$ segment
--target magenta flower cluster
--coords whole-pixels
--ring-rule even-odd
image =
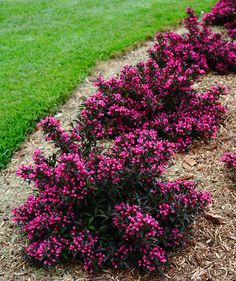
[[[223,25],[227,28],[229,36],[233,38],[234,40],[236,37],[236,4],[235,0],[221,0],[215,4],[210,13],[205,14],[203,19],[207,24],[212,25]]]
[[[236,182],[236,153],[232,152],[225,152],[221,159],[225,164],[225,165],[228,169],[230,174],[231,179]]]
[[[76,258],[82,262],[86,271],[91,272],[108,267],[123,269],[134,266],[143,270],[156,271],[167,262],[169,252],[178,247],[185,244],[189,237],[190,226],[193,221],[212,201],[209,192],[199,191],[193,182],[177,180],[172,182],[167,182],[163,174],[175,150],[184,150],[197,138],[207,139],[215,136],[221,119],[226,109],[219,101],[220,97],[228,92],[224,86],[216,86],[204,93],[197,93],[192,87],[195,80],[210,68],[226,72],[232,70],[235,63],[233,54],[234,44],[223,41],[220,35],[214,34],[197,19],[192,10],[188,9],[189,17],[184,21],[189,32],[183,35],[173,33],[157,34],[155,46],[149,50],[149,59],[134,66],[125,66],[118,77],[114,77],[106,81],[100,77],[97,83],[98,91],[86,100],[78,122],[71,131],[67,132],[61,128],[60,122],[52,117],[47,117],[38,124],[43,130],[46,140],[54,144],[53,154],[47,157],[37,148],[34,154],[32,164],[22,165],[17,171],[17,175],[32,183],[37,192],[34,196],[30,196],[24,204],[14,210],[14,220],[26,234],[29,242],[25,249],[26,254],[35,261],[46,266],[50,266],[61,261]],[[108,138],[113,140],[107,143]]]

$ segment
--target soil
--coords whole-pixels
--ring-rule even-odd
[[[210,191],[214,198],[214,202],[205,215],[193,224],[193,238],[188,246],[176,252],[170,260],[170,264],[164,269],[164,274],[153,274],[141,275],[136,270],[122,271],[103,271],[93,277],[83,271],[80,264],[76,263],[60,265],[49,271],[43,269],[29,263],[22,254],[22,249],[26,243],[26,239],[19,234],[19,229],[11,221],[11,210],[22,203],[33,192],[33,188],[15,176],[15,171],[21,163],[30,163],[33,151],[37,147],[50,152],[50,146],[44,142],[42,132],[38,130],[31,134],[14,156],[6,169],[0,172],[0,183],[1,187],[0,206],[0,280],[4,281],[23,280],[52,281],[57,280],[72,281],[105,280],[124,281],[133,280],[156,281],[165,280],[182,281],[186,280],[201,281],[236,281],[236,188],[227,175],[227,171],[219,159],[225,151],[236,151],[236,75],[227,75],[223,76],[212,73],[207,73],[193,86],[200,92],[205,90],[220,82],[229,87],[229,95],[221,99],[228,107],[228,112],[215,139],[207,143],[201,142],[194,143],[187,155],[177,154],[166,172],[166,176],[170,179],[192,179],[198,183],[199,188]],[[124,55],[98,65],[94,70],[93,74],[82,83],[65,105],[61,107],[56,115],[61,121],[65,129],[70,127],[72,122],[76,119],[82,99],[92,94],[95,90],[93,82],[100,73],[105,77],[109,77],[118,73],[125,64],[135,64],[139,61],[147,58],[147,50],[154,42],[149,41]]]

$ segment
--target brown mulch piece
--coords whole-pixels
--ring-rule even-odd
[[[15,170],[22,163],[30,163],[34,148],[39,147],[43,149],[48,148],[50,153],[50,146],[43,141],[42,133],[39,129],[30,135],[19,151],[17,151],[6,169],[0,172],[0,183],[1,187],[0,206],[0,281],[31,281],[35,280],[40,281],[48,280],[55,281],[59,280],[70,281],[86,281],[90,280],[103,281],[113,280],[118,281],[140,280],[149,281],[165,281],[169,280],[176,281],[236,281],[236,191],[233,187],[233,183],[227,177],[225,168],[219,159],[225,151],[236,151],[236,75],[221,76],[210,72],[194,85],[198,91],[203,91],[218,83],[225,84],[229,89],[229,95],[223,98],[222,102],[228,105],[229,110],[216,138],[208,143],[200,142],[195,142],[187,155],[177,154],[173,160],[173,164],[167,170],[166,174],[169,180],[180,179],[192,179],[199,183],[199,188],[210,191],[214,198],[214,202],[206,214],[193,224],[193,238],[187,247],[178,250],[170,260],[170,264],[164,269],[164,274],[152,274],[140,275],[136,270],[122,271],[103,271],[95,276],[90,276],[84,272],[78,263],[60,265],[49,271],[28,263],[22,254],[22,249],[27,242],[25,238],[20,236],[19,230],[11,221],[11,209],[22,203],[33,191],[30,187],[15,176]],[[117,73],[124,64],[134,64],[141,60],[146,58],[146,51],[154,42],[146,42],[145,44],[119,58],[100,64],[86,81],[82,83],[67,103],[60,110],[57,115],[67,129],[76,117],[82,96],[89,96],[94,90],[92,83],[99,74],[109,77]]]

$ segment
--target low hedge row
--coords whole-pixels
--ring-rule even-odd
[[[120,269],[133,267],[154,272],[167,262],[169,252],[181,245],[185,244],[189,237],[190,226],[195,217],[201,213],[212,200],[208,192],[198,190],[192,181],[180,181],[166,182],[163,173],[175,150],[186,150],[194,139],[214,137],[220,122],[226,109],[219,101],[220,96],[227,93],[225,86],[217,86],[202,94],[196,92],[192,87],[194,81],[208,69],[212,69],[222,72],[228,72],[235,69],[235,45],[222,39],[221,35],[213,33],[202,23],[197,18],[192,10],[188,9],[188,16],[185,22],[188,32],[182,36],[174,33],[157,34],[155,46],[149,50],[149,59],[134,66],[126,66],[118,76],[105,81],[102,77],[97,80],[98,91],[85,101],[77,125],[68,133],[61,128],[59,121],[52,117],[48,117],[40,122],[47,140],[55,145],[55,153],[46,157],[39,148],[34,153],[33,164],[22,165],[16,173],[25,180],[33,183],[38,194],[29,197],[25,204],[14,210],[14,218],[28,238],[29,243],[25,251],[33,260],[47,266],[75,257],[80,259],[89,272],[107,267]],[[107,148],[103,141],[104,138],[113,139]]]

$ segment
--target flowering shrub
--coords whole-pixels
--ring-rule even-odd
[[[184,20],[185,26],[188,31],[184,36],[189,43],[193,44],[195,51],[204,54],[207,63],[209,68],[222,74],[227,73],[231,71],[236,72],[236,44],[232,42],[227,41],[223,39],[221,34],[213,32],[208,28],[204,22],[200,22],[194,13],[193,9],[187,8],[188,17]]]
[[[226,166],[229,170],[232,180],[236,182],[236,153],[231,152],[227,152],[222,156],[221,160],[225,163]]]
[[[203,20],[209,24],[223,24],[229,22],[233,20],[235,15],[236,4],[235,1],[231,0],[221,0],[214,5],[216,6],[213,6],[212,11],[209,13],[205,14]]]
[[[189,181],[159,182],[158,178],[163,172],[167,162],[173,154],[173,145],[165,140],[158,140],[156,131],[150,130],[140,130],[115,138],[114,145],[107,149],[95,143],[90,148],[88,154],[82,137],[74,130],[68,133],[61,128],[59,123],[55,118],[49,117],[40,123],[43,128],[46,139],[54,143],[56,151],[52,156],[45,157],[40,150],[36,150],[33,158],[34,164],[22,165],[16,173],[24,179],[33,183],[38,192],[35,196],[30,196],[25,204],[14,210],[14,219],[20,226],[23,232],[27,234],[29,243],[25,250],[28,256],[46,266],[50,266],[63,260],[74,257],[82,261],[86,270],[90,272],[104,267],[123,268],[134,266],[151,271],[155,271],[167,261],[169,251],[182,244],[188,239],[189,226],[193,220],[212,200],[207,192],[197,191],[193,182]]]
[[[228,30],[229,35],[233,38],[235,38],[236,34],[236,19],[235,21],[236,13],[236,2],[233,0],[219,0],[221,1],[217,2],[215,6],[213,7],[211,12],[205,14],[203,20],[208,24],[213,25],[224,25]]]
[[[164,34],[157,33],[155,46],[149,50],[149,54],[161,68],[170,60],[174,60],[181,61],[182,67],[186,69],[189,74],[195,74],[189,77],[194,80],[206,70],[211,69],[223,74],[231,71],[236,72],[236,45],[235,43],[224,40],[221,34],[212,31],[207,27],[205,23],[199,20],[192,9],[187,8],[188,15],[184,21],[184,24],[187,32],[180,35],[172,32],[168,32]]]
[[[211,90],[203,94],[198,94],[189,86],[184,87],[184,83],[188,84],[188,81],[178,83],[178,72],[176,72],[176,79],[174,74],[169,76],[167,83],[173,83],[168,87],[162,88],[164,83],[159,81],[142,85],[135,84],[139,78],[136,75],[139,69],[135,68],[131,73],[135,73],[135,78],[131,75],[132,78],[126,79],[126,88],[121,85],[124,78],[116,79],[112,79],[107,81],[99,80],[99,91],[90,97],[84,104],[84,108],[81,113],[79,127],[84,135],[88,138],[103,138],[111,137],[130,132],[138,128],[149,129],[154,129],[157,133],[158,137],[176,143],[176,149],[186,149],[192,142],[195,138],[209,138],[215,135],[217,128],[225,109],[219,102],[220,96],[227,93],[226,88],[222,86],[213,87]],[[147,76],[150,69],[148,67],[147,72]],[[128,80],[131,85],[128,88]],[[141,92],[143,87],[146,91]],[[166,81],[166,78],[162,80]]]
[[[185,98],[185,96],[189,97],[190,85],[194,84],[192,78],[198,76],[200,71],[199,67],[191,71],[188,67],[187,70],[179,60],[169,60],[163,68],[160,68],[156,62],[151,58],[146,62],[139,63],[136,67],[126,66],[121,72],[119,78],[112,78],[106,81],[100,77],[97,83],[98,91],[84,102],[84,108],[81,112],[80,123],[79,129],[83,131],[88,139],[92,137],[101,138],[109,136],[113,137],[140,127],[146,121],[155,119],[156,115],[173,108],[178,104],[180,100]]]

